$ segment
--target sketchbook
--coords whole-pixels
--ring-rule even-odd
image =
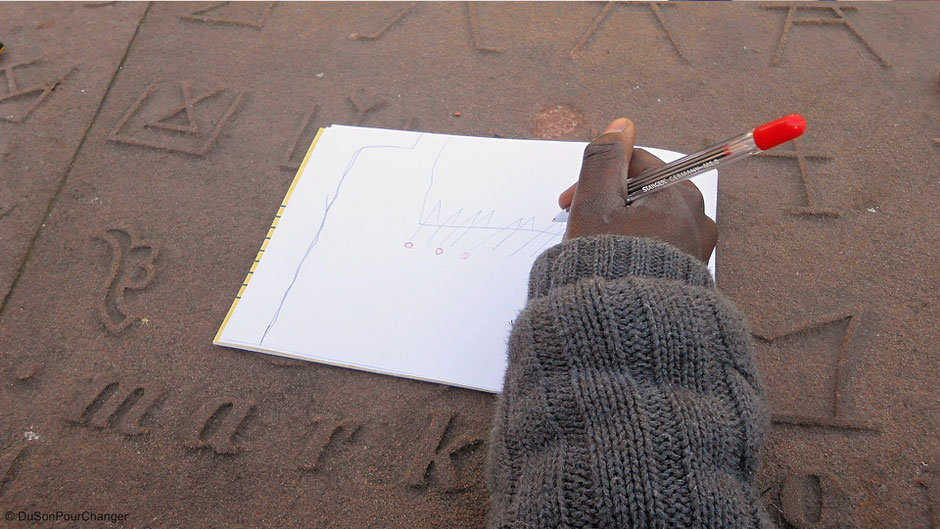
[[[561,241],[567,224],[555,221],[558,194],[577,180],[585,143],[474,137],[335,125],[318,131],[241,287],[213,342],[218,345],[491,392],[500,391],[506,364],[506,346],[512,319],[525,307],[529,269],[539,254]],[[703,193],[706,212],[714,220],[717,206],[717,170],[692,179]],[[667,162],[682,156],[676,152],[642,147]],[[714,275],[714,253],[708,266]]]

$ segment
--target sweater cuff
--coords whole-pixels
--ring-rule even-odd
[[[591,237],[580,237],[563,242],[543,252],[534,262],[530,275],[528,294],[529,299],[547,295],[555,289],[591,277],[599,277],[608,280],[631,276],[679,280],[694,286],[713,286],[713,281],[707,268],[702,262],[666,243],[653,239],[614,235],[602,235]]]

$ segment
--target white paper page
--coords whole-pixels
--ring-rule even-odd
[[[558,194],[577,179],[585,143],[482,138],[341,126],[334,126],[324,131],[312,154],[256,270],[220,334],[217,344],[496,392],[501,389],[506,362],[506,344],[511,321],[524,306],[530,265],[543,250],[560,242],[566,225],[555,221]],[[717,171],[695,178],[705,197],[706,212],[714,219],[717,194]],[[647,149],[667,161],[681,155],[667,151]]]

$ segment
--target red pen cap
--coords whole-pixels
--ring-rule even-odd
[[[794,113],[778,119],[764,124],[757,127],[753,130],[753,137],[755,145],[762,150],[767,150],[783,143],[794,139],[802,135],[806,127],[806,123],[802,116]]]

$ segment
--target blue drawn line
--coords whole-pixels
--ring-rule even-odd
[[[536,234],[525,243],[516,250],[510,254],[510,257],[512,257],[541,236],[541,234]],[[553,232],[554,235],[558,235],[557,233]]]
[[[488,241],[501,232],[511,230],[509,234],[491,249],[495,250],[513,236],[519,233],[532,233],[536,235],[510,254],[510,258],[544,234],[551,236],[542,248],[558,236],[562,235],[564,231],[557,231],[560,226],[555,223],[550,224],[548,229],[540,229],[535,226],[536,218],[533,216],[526,219],[521,217],[504,226],[490,226],[496,210],[491,210],[484,215],[484,210],[478,210],[461,223],[460,217],[464,208],[459,209],[448,217],[442,223],[441,218],[443,206],[442,201],[438,201],[428,214],[418,221],[418,227],[410,238],[414,239],[423,228],[436,228],[428,239],[429,245],[443,228],[447,228],[451,230],[449,234],[442,239],[439,244],[443,245],[448,239],[462,230],[464,231],[451,243],[452,247],[469,232],[475,230],[491,230],[495,232],[472,248],[474,250]],[[429,222],[432,217],[436,217],[436,222]],[[486,225],[480,225],[485,219]]]
[[[429,220],[436,212],[438,222],[440,219],[440,209],[441,205],[440,200],[437,205],[430,211],[425,219],[425,221]],[[419,220],[418,227],[414,233],[408,239],[414,239],[420,231],[425,224]]]
[[[478,226],[484,229],[489,228],[489,225],[495,212],[494,210],[490,211],[488,215],[480,217],[484,210],[478,210],[469,220],[474,224],[462,226],[454,226],[456,229],[450,232],[441,242],[442,246],[452,235],[459,233],[461,228],[464,228],[463,233],[451,243],[451,248],[465,235],[471,231],[471,228],[476,228],[480,222],[481,222],[485,219],[487,223],[486,226]]]
[[[491,210],[484,215],[484,210],[479,210],[461,223],[459,217],[463,210],[462,208],[440,223],[442,201],[438,201],[423,221],[419,221],[418,228],[412,236],[413,239],[422,228],[437,228],[428,240],[429,244],[442,228],[450,228],[451,232],[438,243],[442,245],[451,237],[462,230],[464,231],[450,244],[453,246],[468,233],[473,230],[492,230],[492,234],[478,243],[471,251],[481,246],[500,233],[509,230],[510,232],[490,250],[495,250],[517,233],[531,233],[535,234],[532,238],[514,251],[509,256],[513,256],[541,236],[549,235],[548,241],[539,248],[541,249],[557,237],[563,234],[563,231],[557,231],[558,226],[554,223],[548,226],[556,229],[540,229],[535,227],[536,217],[532,216],[527,219],[521,217],[504,226],[490,226],[495,210]],[[437,212],[437,223],[427,222]],[[485,220],[487,225],[480,225]],[[450,223],[456,217],[454,222]]]
[[[421,211],[418,216],[418,227],[409,239],[414,239],[423,228],[436,228],[427,240],[429,244],[443,228],[453,228],[450,232],[439,244],[443,245],[449,238],[461,230],[465,231],[451,243],[452,247],[469,232],[477,229],[486,230],[496,230],[492,234],[470,250],[474,250],[502,231],[511,230],[509,234],[492,249],[495,250],[507,240],[517,233],[522,232],[535,233],[535,236],[514,252],[510,256],[514,255],[523,248],[542,235],[551,235],[549,242],[562,233],[548,229],[535,229],[535,217],[525,220],[521,216],[515,223],[517,227],[511,228],[513,221],[503,227],[490,226],[495,210],[490,211],[484,215],[484,210],[479,210],[461,224],[460,219],[463,208],[459,209],[441,223],[441,217],[443,206],[442,201],[438,201],[426,215],[427,202],[434,184],[434,179],[438,163],[447,145],[449,138],[444,141],[433,163],[427,189],[422,204]],[[436,223],[429,222],[435,216]],[[523,228],[527,224],[531,224],[531,228]],[[487,225],[480,225],[485,220]],[[455,224],[448,224],[453,220]]]
[[[555,237],[553,237],[548,239],[540,246],[530,254],[530,257],[533,257],[540,253],[542,250],[555,240]],[[565,228],[563,227],[562,231],[556,233],[556,237],[564,235]]]
[[[535,229],[535,215],[526,219],[525,223],[521,224],[518,228],[514,230],[495,246],[493,248],[494,251],[511,237],[517,233],[521,231],[526,231],[526,228],[521,227],[526,224],[531,224],[532,228],[530,229]]]
[[[503,231],[507,230],[511,230],[509,234],[502,241],[492,248],[494,250],[519,230],[526,230],[522,227],[525,223],[522,217],[513,222],[508,223],[505,227],[499,228],[490,235],[475,246],[471,248],[471,251],[475,250]],[[533,225],[533,229],[527,231],[534,231],[534,224]],[[534,222],[534,217],[531,217],[532,221]],[[515,228],[511,227],[515,223]]]
[[[428,197],[433,186],[434,176],[437,165],[450,138],[448,136],[442,145],[440,150],[437,155],[432,166],[430,176],[430,182],[423,200],[421,212],[419,215],[419,225],[422,221],[422,217],[424,217],[424,213]]]
[[[431,235],[428,239],[428,243],[430,243],[443,227],[448,226],[447,223],[451,221],[451,219],[459,219],[460,214],[462,213],[463,209],[459,209],[452,215],[443,221],[443,223],[436,225],[437,227],[435,231]],[[443,241],[440,243],[443,244]]]
[[[356,150],[338,182],[334,193],[331,198],[329,194],[326,197],[326,207],[319,228],[296,269],[291,281],[283,295],[278,307],[262,335],[258,345],[263,345],[265,339],[269,332],[277,321],[280,313],[291,291],[299,276],[300,271],[307,258],[318,241],[324,228],[328,214],[338,198],[341,187],[344,181],[356,163],[361,153],[369,149],[389,148],[403,150],[414,150],[423,137],[423,133],[420,133],[412,146],[408,147],[393,145],[383,145],[363,146]]]
[[[487,226],[451,224],[420,223],[420,227],[437,228],[468,229],[495,230],[500,231],[510,229],[508,225],[504,227],[494,226]],[[529,228],[523,228],[519,227],[514,229],[514,232],[527,232],[536,233],[540,235],[545,234],[558,235],[562,233],[560,232],[545,229]],[[518,223],[523,220],[521,216],[520,218],[510,223]],[[490,219],[494,212],[490,212]],[[534,217],[529,218],[534,220]],[[483,211],[481,210],[477,215]],[[454,216],[452,215],[448,220]]]
[[[468,226],[463,226],[466,228],[460,236],[451,243],[452,248],[458,242],[467,234],[471,232],[473,228],[490,229],[489,225],[495,213],[495,210],[491,210],[490,212],[477,220],[474,220],[472,225]],[[483,211],[479,210],[470,220],[476,219]],[[486,220],[486,226],[479,226],[477,225],[484,220]]]

